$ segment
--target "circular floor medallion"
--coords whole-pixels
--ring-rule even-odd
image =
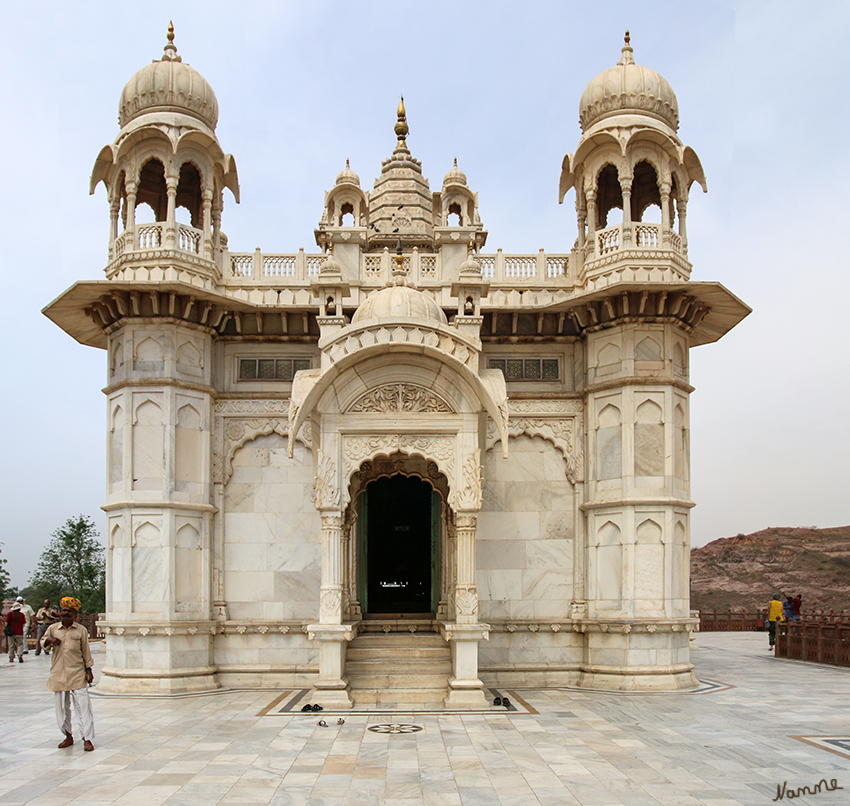
[[[368,730],[372,732],[392,734],[405,734],[418,732],[422,730],[422,726],[418,725],[410,724],[385,723],[369,726]]]

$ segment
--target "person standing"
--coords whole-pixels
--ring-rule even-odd
[[[57,612],[52,608],[48,599],[45,599],[42,606],[36,613],[37,631],[35,654],[37,656],[41,654],[42,648],[42,639],[48,627],[55,622],[58,616]]]
[[[14,662],[16,652],[17,654],[19,663],[23,663],[24,634],[26,619],[22,612],[20,603],[16,601],[12,606],[5,619],[5,623],[7,626],[6,633],[10,632],[8,627],[11,627],[11,634],[6,635],[7,640],[9,661],[10,663]]]
[[[777,621],[784,621],[782,597],[778,592],[773,598],[769,604],[768,616],[769,642],[769,650],[773,650],[776,638],[776,627]]]
[[[792,599],[793,605],[793,620],[795,623],[799,621],[801,613],[802,597],[799,593]]]
[[[57,747],[65,748],[74,744],[72,730],[71,705],[73,701],[84,742],[84,751],[93,751],[94,725],[90,699],[87,686],[93,683],[93,659],[89,648],[88,631],[75,622],[80,608],[80,601],[72,597],[63,597],[61,601],[60,622],[50,625],[45,632],[43,642],[45,649],[53,648],[53,656],[47,688],[54,693],[57,724],[66,737]]]
[[[18,596],[16,601],[21,604],[21,612],[25,615],[26,621],[24,632],[24,646],[23,653],[28,655],[28,639],[32,629],[32,624],[34,616],[35,615],[32,607],[27,604],[22,596]]]

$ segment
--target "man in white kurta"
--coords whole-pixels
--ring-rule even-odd
[[[56,721],[66,738],[57,746],[64,749],[74,743],[72,732],[71,705],[73,701],[84,742],[84,750],[93,751],[94,726],[90,700],[87,686],[93,682],[93,661],[89,647],[88,630],[75,622],[80,605],[79,601],[70,597],[64,597],[61,602],[60,622],[49,626],[44,635],[43,646],[52,649],[53,654],[50,674],[47,685],[48,689],[55,692]]]

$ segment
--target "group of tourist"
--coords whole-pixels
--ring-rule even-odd
[[[800,594],[792,597],[791,595],[786,596],[777,592],[770,601],[766,620],[769,634],[769,651],[774,649],[776,638],[776,622],[789,622],[796,623],[800,618],[802,599]]]
[[[51,605],[49,600],[44,600],[42,607],[35,613],[22,596],[18,596],[6,616],[4,634],[7,640],[9,659],[9,663],[14,662],[16,654],[19,662],[23,664],[23,655],[29,654],[28,639],[32,632],[33,622],[37,628],[36,634],[35,655],[40,655],[42,651],[42,640],[47,628],[58,620],[59,614]]]
[[[71,716],[72,702],[80,725],[85,751],[93,751],[94,725],[88,688],[93,682],[93,659],[90,651],[88,629],[77,623],[81,602],[73,597],[62,597],[58,614],[46,599],[36,615],[20,595],[6,615],[4,632],[9,646],[9,662],[14,662],[15,656],[23,664],[23,654],[29,653],[26,641],[34,618],[37,625],[35,655],[53,653],[47,688],[54,693],[57,724],[65,736],[58,748],[67,748],[74,744]]]

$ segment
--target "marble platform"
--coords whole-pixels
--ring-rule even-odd
[[[95,753],[83,753],[81,743],[60,751],[51,695],[45,689],[49,660],[28,655],[24,664],[0,664],[4,701],[0,747],[0,803],[4,806],[197,806],[339,806],[383,804],[390,806],[574,806],[723,806],[769,804],[776,796],[777,784],[798,787],[833,778],[843,789],[794,800],[798,803],[825,806],[846,803],[850,789],[850,670],[774,659],[762,633],[700,634],[693,656],[702,686],[694,691],[664,694],[625,694],[556,689],[516,690],[525,705],[507,713],[394,713],[384,708],[345,714],[343,726],[326,713],[327,728],[316,725],[320,716],[281,711],[287,700],[282,691],[235,691],[171,698],[93,697],[97,732]],[[370,725],[415,724],[419,732],[369,731]]]

